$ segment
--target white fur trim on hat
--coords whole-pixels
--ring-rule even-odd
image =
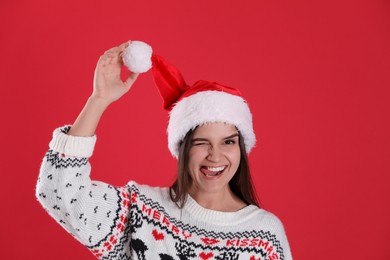
[[[129,68],[129,70],[135,73],[142,73],[148,71],[152,66],[151,56],[153,51],[151,46],[143,42],[139,41],[131,41],[129,45],[123,52],[123,61],[125,65]]]
[[[210,122],[222,122],[229,123],[237,127],[244,139],[245,148],[248,155],[255,144],[256,140],[253,129],[252,116],[246,101],[241,97],[220,91],[203,91],[185,98],[178,102],[173,108],[170,113],[170,117],[167,131],[168,133],[168,146],[170,151],[174,157],[178,158],[180,141],[181,142],[189,130],[193,129],[197,126]]]

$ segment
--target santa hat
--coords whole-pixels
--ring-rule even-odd
[[[241,94],[237,89],[214,82],[206,81],[202,80],[198,81],[191,86],[186,84],[179,70],[159,56],[152,54],[152,48],[148,45],[142,42],[136,41],[132,41],[129,46],[125,49],[123,57],[124,63],[132,72],[141,73],[146,71],[152,68],[153,76],[157,87],[163,100],[164,109],[169,110],[169,122],[167,131],[168,135],[168,146],[170,151],[174,157],[178,158],[180,143],[188,132],[198,126],[206,123],[221,122],[232,124],[239,130],[244,139],[246,151],[249,154],[256,141],[255,135],[253,129],[252,116],[246,101],[242,98]]]

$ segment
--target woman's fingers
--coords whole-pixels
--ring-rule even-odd
[[[112,57],[108,55],[102,55],[99,60],[98,63],[98,67],[100,68],[104,68],[106,67],[111,63]]]
[[[128,91],[133,84],[135,82],[139,75],[138,73],[130,73],[130,74],[124,82],[125,88],[126,86],[126,91]]]
[[[112,102],[118,99],[126,93],[131,87],[136,80],[139,74],[134,73],[130,73],[127,79],[123,81],[120,76],[121,72],[121,69],[123,65],[122,54],[125,49],[131,42],[127,42],[115,47],[108,50],[100,57],[97,65],[95,70],[94,83],[94,95],[104,98],[110,102]]]
[[[118,46],[119,50],[122,52],[123,52],[125,48],[126,48],[130,45],[131,41],[128,41]]]
[[[112,64],[123,66],[122,56],[123,52],[124,51],[126,47],[128,47],[131,42],[132,41],[128,41],[118,46],[112,48],[106,51],[105,52],[100,58],[99,61],[99,65],[100,63],[101,67],[105,67]]]
[[[123,43],[120,45],[112,48],[106,51],[105,51],[104,55],[119,55],[124,51],[126,47],[128,47],[131,42],[132,41],[128,41],[128,42]]]
[[[114,47],[110,49],[105,51],[104,54],[104,55],[118,52],[119,47],[117,46],[115,47]]]

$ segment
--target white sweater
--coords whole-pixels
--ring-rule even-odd
[[[281,222],[272,214],[253,205],[248,206],[236,212],[220,212],[203,208],[189,195],[182,210],[170,199],[168,188],[152,187],[138,184],[132,181],[120,188],[90,179],[90,166],[88,159],[92,154],[96,137],[74,137],[66,134],[70,126],[55,130],[47,152],[42,164],[36,190],[36,196],[48,213],[73,236],[83,244],[99,259],[199,259],[206,260],[217,259],[234,260],[238,259],[257,260],[292,259],[288,242]]]

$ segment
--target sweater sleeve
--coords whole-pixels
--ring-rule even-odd
[[[283,259],[287,260],[291,260],[293,259],[292,256],[290,246],[287,238],[285,229],[283,224],[278,217],[277,217],[271,213],[269,213],[272,219],[269,223],[271,223],[270,226],[274,227],[274,232],[277,238],[278,238],[283,249],[283,253],[284,257]]]
[[[90,180],[90,173],[91,167],[88,159],[92,154],[97,137],[77,137],[66,135],[71,126],[65,126],[54,131],[52,140],[49,145],[49,149],[43,159],[37,184],[36,191],[37,199],[49,214],[74,237],[89,248],[96,256],[100,257],[114,248],[119,244],[129,240],[127,229],[130,203],[130,192],[127,187],[119,188],[100,182]]]

